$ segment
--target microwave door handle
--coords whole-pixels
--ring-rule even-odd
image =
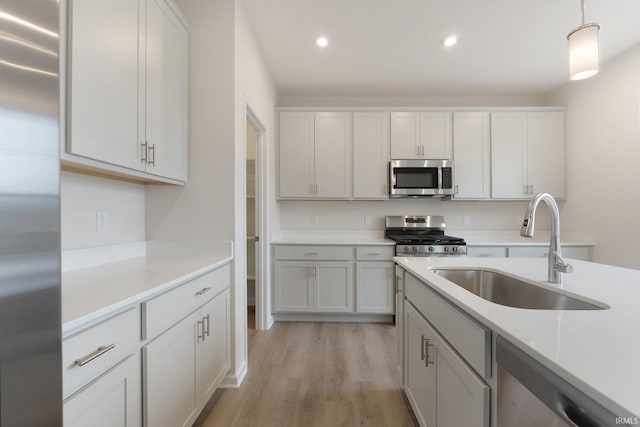
[[[442,173],[442,167],[438,167],[438,183],[437,188],[441,190],[443,188],[442,185],[442,178],[443,180]]]

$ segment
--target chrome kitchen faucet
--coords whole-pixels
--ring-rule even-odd
[[[551,216],[551,233],[548,258],[548,281],[553,283],[562,284],[562,277],[560,273],[570,273],[574,270],[571,265],[565,262],[561,256],[559,213],[558,207],[554,198],[549,193],[538,193],[530,200],[526,210],[525,215],[520,233],[521,236],[531,238],[534,236],[535,221],[535,214],[538,206],[541,201],[545,202],[549,208]]]

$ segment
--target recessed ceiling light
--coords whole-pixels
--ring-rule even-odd
[[[455,35],[450,35],[448,36],[442,40],[442,44],[446,47],[450,47],[455,45],[458,41],[458,37]]]
[[[318,37],[316,40],[316,44],[320,47],[326,47],[328,44],[328,39],[325,37]]]

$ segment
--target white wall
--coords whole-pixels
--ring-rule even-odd
[[[593,254],[594,261],[603,263],[640,269],[640,258],[637,243],[640,239],[640,227],[637,222],[640,217],[640,44],[602,65],[599,74],[587,80],[570,83],[549,95],[549,103],[567,105],[566,127],[567,133],[567,203],[561,214],[562,228],[566,230],[595,233],[596,244]]]
[[[232,240],[234,244],[231,295],[232,362],[225,384],[233,386],[241,380],[247,365],[246,308],[245,171],[245,137],[246,129],[245,100],[249,103],[266,128],[267,161],[273,163],[273,128],[276,97],[275,89],[262,63],[238,1],[233,0],[200,1],[190,0],[176,0],[177,4],[189,23],[189,170],[187,183],[184,187],[166,186],[148,186],[146,190],[146,206],[147,212],[146,239],[205,240]],[[273,195],[273,184],[269,182],[268,193]]]
[[[189,71],[188,174],[187,183],[184,187],[174,186],[147,186],[147,216],[146,233],[148,239],[205,240],[233,240],[234,208],[234,189],[233,185],[235,148],[234,105],[234,89],[233,85],[235,69],[234,59],[235,51],[234,35],[235,5],[233,0],[200,1],[188,0],[177,0],[177,4],[189,23]]]
[[[68,172],[61,172],[61,246],[64,250],[141,241],[145,240],[145,190],[143,185],[122,181]],[[96,215],[97,211],[107,212],[107,230],[103,232],[96,232]]]

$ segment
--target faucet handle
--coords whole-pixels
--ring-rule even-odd
[[[564,260],[558,252],[554,252],[554,261],[553,266],[554,270],[563,273],[572,273],[573,271],[573,266],[565,261]]]

